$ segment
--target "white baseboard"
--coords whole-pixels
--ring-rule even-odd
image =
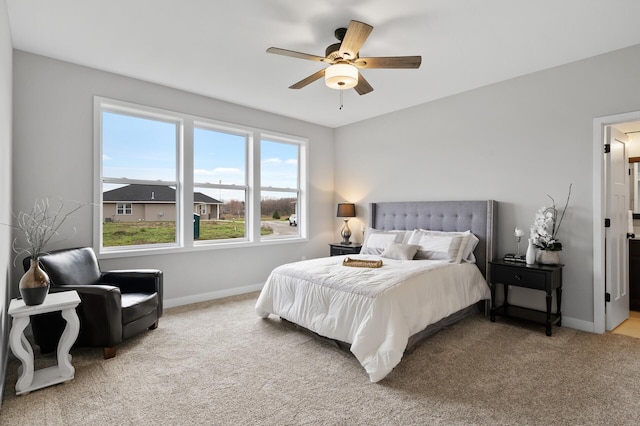
[[[562,327],[566,327],[576,329],[582,331],[594,333],[595,331],[595,327],[594,322],[591,322],[577,319],[563,316],[562,319]]]
[[[180,306],[216,299],[232,296],[248,293],[261,290],[264,284],[264,283],[250,285],[205,293],[177,298],[164,300],[164,307],[168,308]]]

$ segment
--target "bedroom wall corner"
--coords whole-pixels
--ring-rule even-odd
[[[61,197],[65,200],[93,201],[93,97],[97,95],[119,100],[267,130],[274,132],[304,137],[309,140],[308,192],[312,207],[309,213],[309,240],[292,243],[185,251],[169,254],[104,258],[99,261],[103,269],[160,268],[165,272],[165,299],[180,302],[218,294],[224,294],[265,281],[270,271],[280,264],[300,260],[301,256],[317,257],[326,255],[331,237],[333,194],[333,129],[171,88],[14,49],[14,167],[13,171],[14,191],[13,209],[19,210],[32,205],[34,197]],[[67,225],[78,229],[73,238],[52,249],[93,244],[93,217],[89,210],[78,214]],[[55,173],[39,174],[28,173],[26,164],[35,162],[35,167],[45,169],[50,165],[67,162],[71,155],[74,159],[74,167],[58,168]],[[205,264],[212,270],[211,279],[203,280],[195,264]],[[36,149],[40,155],[34,159],[28,154]],[[20,270],[13,268],[14,279],[20,275]]]
[[[640,78],[640,44],[572,63],[526,75],[336,129],[335,142],[342,154],[336,157],[335,180],[342,183],[341,192],[362,194],[361,206],[366,209],[369,202],[435,200],[465,200],[494,199],[500,203],[498,234],[498,257],[517,249],[513,231],[516,226],[529,230],[537,209],[550,203],[547,193],[553,197],[558,206],[564,206],[569,186],[573,182],[571,200],[559,236],[563,246],[563,318],[572,319],[577,328],[590,327],[594,320],[593,225],[592,123],[594,118],[623,112],[640,110]],[[536,308],[544,308],[544,300],[535,299],[525,292],[514,292],[517,303]],[[425,90],[438,82],[425,82]]]

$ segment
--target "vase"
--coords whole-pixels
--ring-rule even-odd
[[[528,241],[528,245],[525,257],[526,264],[530,265],[535,263],[536,261],[536,253],[537,249],[534,245],[532,240],[530,238]]]
[[[48,293],[49,289],[50,280],[45,271],[40,268],[38,259],[30,259],[30,267],[20,280],[19,285],[20,293],[25,304],[29,306],[38,305],[43,303]]]
[[[560,262],[560,251],[554,250],[555,251],[547,250],[538,250],[537,262],[540,264],[547,265],[558,265]]]

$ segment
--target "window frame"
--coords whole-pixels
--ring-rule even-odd
[[[243,125],[225,122],[209,118],[132,103],[99,96],[94,96],[94,219],[93,242],[94,249],[102,259],[128,256],[132,254],[143,255],[201,250],[213,250],[229,248],[295,243],[308,240],[309,227],[308,222],[308,138],[275,132]],[[194,241],[192,219],[194,202],[193,195],[195,188],[193,172],[194,166],[194,130],[197,127],[247,136],[245,171],[246,175],[245,182],[245,215],[246,223],[245,238],[218,240]],[[105,182],[103,175],[102,112],[111,112],[149,119],[157,119],[177,123],[176,162],[176,182],[139,180],[135,179],[109,179]],[[102,200],[103,183],[136,183],[163,185],[176,185],[176,243],[152,244],[139,246],[103,247],[102,240],[103,209]],[[262,140],[297,144],[298,148],[298,223],[298,234],[287,238],[269,239],[260,237],[260,197],[262,189],[260,179],[260,144]],[[224,189],[242,189],[242,185],[208,184],[213,187]]]
[[[117,202],[116,205],[116,215],[120,216],[120,215],[124,216],[133,214],[133,203],[128,202]]]
[[[198,182],[197,188],[204,188],[224,190],[244,191],[244,199],[245,207],[248,203],[248,196],[250,187],[249,183],[253,178],[254,174],[249,168],[252,149],[252,140],[254,136],[254,132],[243,126],[230,127],[227,123],[223,124],[212,120],[199,120],[193,121],[193,129],[198,128],[204,130],[229,134],[245,138],[245,168],[244,185],[238,184],[229,184]],[[212,244],[219,244],[246,241],[250,241],[249,235],[251,232],[250,222],[251,212],[245,208],[245,225],[244,238],[239,238],[215,240],[209,240],[193,241],[194,246],[206,246]],[[191,159],[195,154],[194,150],[195,144],[195,135],[192,140],[192,152]],[[196,182],[192,181],[193,192],[196,190]],[[193,163],[189,173],[193,179]]]
[[[271,133],[263,133],[259,141],[260,147],[263,141],[275,143],[288,144],[292,144],[298,146],[297,159],[297,171],[296,188],[283,187],[263,186],[261,181],[261,185],[258,189],[261,199],[263,193],[275,192],[276,193],[288,193],[295,194],[297,206],[294,212],[296,215],[296,223],[300,222],[301,213],[300,212],[301,208],[306,211],[306,207],[301,206],[302,204],[302,183],[307,181],[302,178],[301,168],[302,158],[302,146],[301,146],[289,137],[278,135]],[[302,232],[306,232],[306,219],[304,226],[296,226],[296,229],[298,236],[302,236]],[[264,240],[272,240],[265,236]],[[262,164],[260,164],[260,169],[262,169]]]

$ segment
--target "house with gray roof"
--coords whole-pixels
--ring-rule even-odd
[[[132,184],[103,192],[103,221],[108,222],[164,221],[176,221],[176,191],[173,187],[162,185],[152,185]],[[200,192],[194,192],[193,212],[199,215],[203,220],[220,218],[220,206],[224,203]]]

